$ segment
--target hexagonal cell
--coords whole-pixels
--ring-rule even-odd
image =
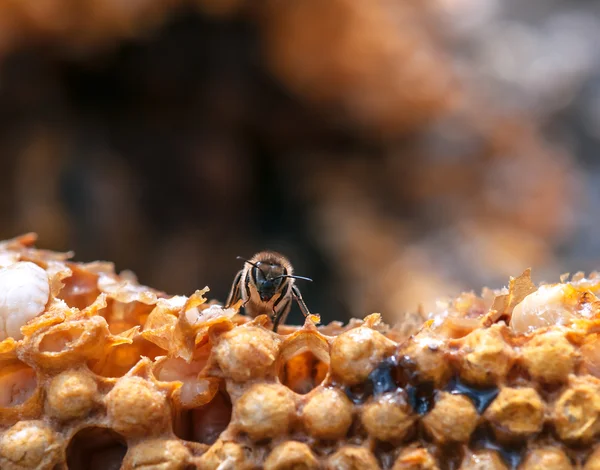
[[[117,335],[137,325],[144,325],[151,311],[154,309],[155,305],[150,305],[135,301],[127,303],[119,302],[109,298],[107,301],[107,307],[98,312],[106,319],[109,326],[109,330],[112,334]]]
[[[120,469],[127,450],[127,446],[123,437],[116,432],[108,428],[100,427],[89,427],[80,430],[73,436],[67,448],[67,466],[68,470],[97,470]]]
[[[94,316],[84,320],[67,321],[55,325],[27,339],[31,353],[31,360],[36,362],[38,366],[48,369],[65,369],[72,366],[76,363],[82,362],[89,358],[96,358],[104,356],[104,351],[107,339],[107,329],[106,322],[100,317]]]
[[[222,432],[228,427],[231,420],[232,412],[232,405],[230,397],[224,390],[220,390],[209,403],[196,408],[185,410],[180,410],[173,419],[173,429],[177,437],[186,440],[211,445],[216,442]]]
[[[199,351],[207,350],[189,363],[180,358],[168,357],[162,357],[157,359],[152,366],[152,372],[154,376],[158,381],[170,383],[175,382],[181,382],[181,385],[171,394],[174,409],[180,409],[187,410],[199,407],[206,404],[212,400],[222,384],[222,380],[218,378],[210,376],[201,376],[200,373],[207,365],[210,349],[202,347]]]
[[[140,337],[134,339],[132,344],[122,344],[111,348],[101,357],[88,360],[87,365],[94,373],[104,377],[121,377],[127,373],[141,358],[141,356],[147,357],[153,360],[158,356],[164,355],[165,351],[154,344]]]
[[[81,321],[79,325],[74,325],[68,329],[53,331],[43,336],[42,340],[40,341],[38,350],[43,353],[56,353],[61,352],[68,348],[71,344],[79,339],[86,331],[85,326]]]
[[[207,352],[189,363],[183,359],[174,357],[167,357],[157,360],[154,364],[152,370],[154,377],[159,381],[165,382],[182,381],[188,378],[197,377],[198,375],[207,364],[210,351],[210,347],[200,348],[200,350],[205,350]]]
[[[0,440],[0,467],[4,470],[14,470],[53,469],[62,468],[61,463],[64,446],[63,438],[46,422],[39,420],[21,420],[2,433]]]
[[[69,307],[74,307],[80,309],[84,309],[93,303],[100,293],[97,284],[99,275],[80,268],[75,265],[69,266],[73,272],[73,275],[63,280],[63,287],[60,291],[57,297],[64,300]]]
[[[329,347],[325,340],[319,335],[308,333],[301,333],[288,341],[282,350],[279,363],[279,381],[296,393],[301,394],[306,394],[322,383],[328,374],[330,366]]]
[[[150,438],[142,439],[129,446],[128,450],[123,463],[122,468],[129,470],[197,470],[197,466],[190,462],[191,456],[189,446],[177,439],[174,439],[170,438]]]
[[[20,361],[13,361],[0,364],[0,408],[8,408],[21,405],[31,397],[37,388],[37,380],[35,370]]]
[[[329,370],[329,364],[322,361],[314,354],[310,351],[306,351],[293,357],[284,363],[280,370],[279,377],[281,382],[295,392],[301,394],[306,394],[318,386],[325,378]]]
[[[53,377],[46,386],[46,414],[61,421],[67,421],[79,418],[84,418],[99,404],[100,398],[98,391],[98,385],[93,375],[84,369],[69,369]]]

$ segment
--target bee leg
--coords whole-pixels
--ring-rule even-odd
[[[292,294],[294,298],[298,304],[304,317],[310,316],[310,312],[303,299],[299,289],[296,285],[292,285]]]
[[[280,323],[285,323],[285,320],[291,308],[291,301],[288,297],[285,302],[285,303],[279,311],[273,313],[273,331],[276,332]]]
[[[229,308],[241,299],[241,281],[243,270],[240,270],[235,277],[224,308]]]

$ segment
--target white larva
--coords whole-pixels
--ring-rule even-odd
[[[50,293],[49,279],[45,270],[31,262],[17,262],[1,269],[0,270],[0,341],[10,337],[16,340],[22,339],[20,328],[30,320],[43,312],[48,301]]]
[[[554,285],[541,285],[538,290],[528,295],[518,304],[514,307],[510,321],[510,325],[515,332],[522,334],[530,333],[538,328],[556,325],[568,325],[574,316],[574,308],[577,302],[577,291],[571,286],[567,284],[558,284]]]

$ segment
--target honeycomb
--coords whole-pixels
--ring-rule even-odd
[[[0,464],[2,470],[49,469],[142,469],[146,470],[311,469],[473,470],[478,469],[600,469],[600,300],[600,274],[563,276],[558,284],[535,286],[528,270],[500,290],[485,290],[481,296],[466,292],[414,329],[383,324],[378,313],[345,325],[337,322],[318,327],[310,316],[302,327],[282,325],[276,335],[265,315],[250,319],[238,313],[239,304],[228,310],[204,297],[207,288],[188,296],[171,296],[139,284],[131,272],[116,274],[112,263],[79,263],[71,261],[72,254],[36,249],[34,234],[28,234],[0,243]]]

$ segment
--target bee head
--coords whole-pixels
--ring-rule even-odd
[[[267,302],[278,292],[287,273],[286,269],[282,266],[277,264],[271,264],[262,262],[258,262],[255,267],[252,268],[251,276],[254,281],[261,300]]]

